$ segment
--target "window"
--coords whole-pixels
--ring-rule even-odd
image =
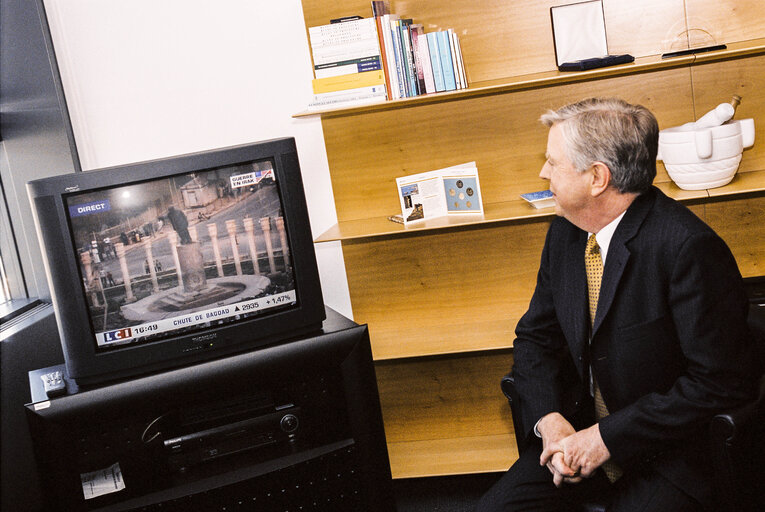
[[[11,297],[6,274],[2,259],[2,255],[0,255],[0,305],[10,300]]]
[[[0,179],[0,304],[4,304],[12,299],[27,299],[27,292],[24,282],[23,272],[21,266],[13,228],[11,224],[7,198],[2,179]]]

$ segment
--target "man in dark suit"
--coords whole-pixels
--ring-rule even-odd
[[[549,129],[546,162],[539,176],[550,181],[558,216],[551,224],[542,254],[536,289],[528,310],[517,326],[514,347],[514,374],[523,409],[526,432],[516,432],[528,445],[516,463],[482,499],[478,511],[565,510],[570,504],[595,496],[610,496],[611,510],[673,512],[702,510],[711,504],[710,470],[704,451],[705,430],[712,415],[745,402],[753,392],[751,336],[746,325],[747,302],[737,264],[725,243],[690,211],[651,185],[656,175],[658,124],[649,110],[617,99],[589,99],[546,113],[541,120]]]

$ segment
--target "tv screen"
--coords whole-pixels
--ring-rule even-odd
[[[267,343],[317,327],[325,317],[294,139],[280,139],[130,165],[39,180],[28,184],[45,253],[49,279],[69,376],[82,383],[135,374]]]

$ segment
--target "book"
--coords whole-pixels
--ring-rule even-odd
[[[419,95],[419,93],[416,74],[410,28],[413,21],[412,19],[403,19],[401,29],[402,47],[404,51],[404,60],[406,64],[405,68],[408,81],[408,94],[410,97]]]
[[[435,86],[433,80],[432,70],[429,52],[423,26],[420,24],[413,24],[410,28],[418,85],[418,90],[423,94],[431,92],[435,92]]]
[[[454,70],[456,89],[462,89],[460,75],[457,68],[457,60],[455,48],[455,39],[456,35],[451,27],[447,32],[450,44],[450,54],[451,58],[452,68]]]
[[[356,20],[318,26],[309,28],[310,43],[313,55],[314,67],[369,57],[380,57],[376,23],[375,18],[364,18]]]
[[[535,208],[545,208],[555,206],[555,201],[552,195],[552,193],[548,190],[534,192],[521,194],[520,197],[527,201],[529,204]]]
[[[434,31],[426,34],[431,60],[432,69],[434,78],[435,91],[440,92],[445,90],[445,85],[443,71],[441,63],[440,52],[438,46],[437,35]]]
[[[399,19],[391,20],[391,36],[394,48],[395,66],[399,93],[398,98],[403,98],[407,97],[407,85],[408,81],[405,74],[404,67],[404,57],[401,43],[400,32],[400,27],[401,23]]]
[[[344,106],[359,105],[378,102],[385,101],[386,97],[385,85],[373,85],[369,86],[323,93],[313,95],[313,98],[308,107],[310,109],[319,109],[334,106]]]
[[[444,77],[445,91],[456,90],[456,84],[453,65],[452,66],[451,47],[448,31],[444,30],[436,33],[437,42],[439,51],[443,75]]]
[[[374,56],[324,64],[315,66],[314,73],[316,78],[324,78],[355,73],[360,73],[382,69],[383,65],[379,56]]]
[[[468,83],[463,60],[461,46],[459,39],[455,32],[454,41],[456,49],[457,63],[457,71],[459,71],[462,88],[467,88],[469,84]]]
[[[378,41],[381,57],[381,68],[385,74],[386,95],[388,99],[393,99],[391,84],[390,68],[388,64],[389,52],[388,46],[386,42],[385,18],[386,15],[390,16],[390,4],[388,0],[372,0],[371,4],[373,16],[375,19],[377,30]]]
[[[312,80],[313,90],[314,94],[326,93],[359,88],[376,85],[385,85],[384,71],[380,70],[374,70],[364,72],[319,78]]]
[[[395,48],[392,36],[391,27],[391,23],[399,17],[394,14],[387,14],[382,17],[380,24],[382,31],[385,48],[386,58],[386,75],[389,85],[389,99],[395,99],[400,98],[400,94],[398,77],[396,69],[396,63]]]

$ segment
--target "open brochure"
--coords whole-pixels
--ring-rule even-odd
[[[402,219],[404,224],[448,215],[463,214],[483,214],[483,208],[476,162],[470,162],[446,168],[417,174],[396,179],[402,212]]]

